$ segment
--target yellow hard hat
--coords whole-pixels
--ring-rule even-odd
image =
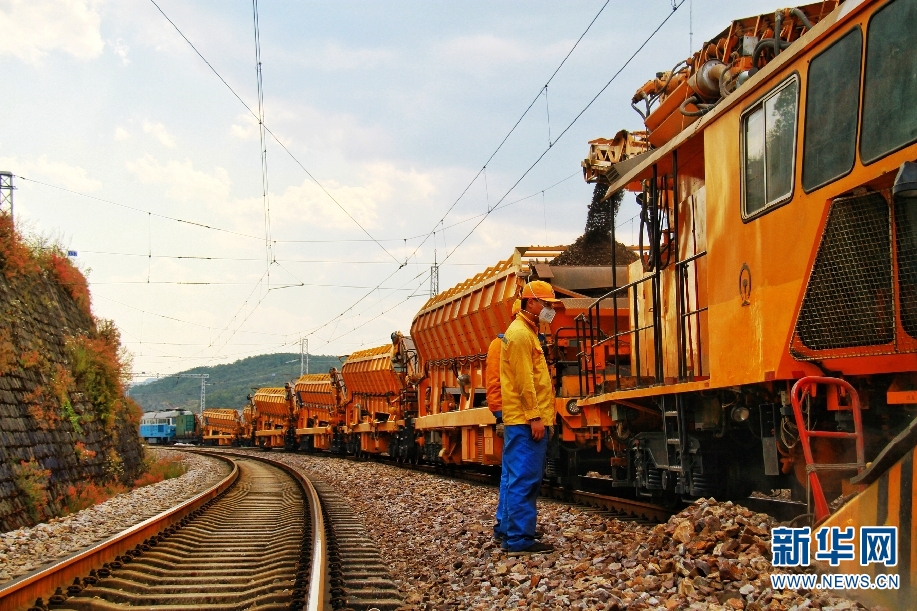
[[[520,312],[521,310],[521,300],[519,299],[515,299],[512,305],[511,312],[514,316]]]
[[[556,297],[552,286],[546,282],[537,280],[525,284],[521,294],[521,298],[535,298],[546,302],[553,303],[561,302]]]

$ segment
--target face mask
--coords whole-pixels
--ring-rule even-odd
[[[555,316],[556,312],[553,308],[544,307],[541,311],[539,315],[539,319],[545,323],[550,324],[553,320]]]

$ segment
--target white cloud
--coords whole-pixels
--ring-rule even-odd
[[[366,166],[364,171],[372,189],[387,200],[396,192],[402,200],[415,201],[422,201],[431,198],[437,191],[436,185],[438,178],[430,173],[421,173],[414,169],[402,170],[390,163],[373,163]]]
[[[114,136],[115,140],[120,141],[129,139],[131,135],[128,131],[120,126],[116,128]]]
[[[50,161],[43,155],[36,159],[20,161],[17,157],[0,157],[0,168],[10,171],[14,174],[50,183],[54,185],[81,192],[93,191],[103,186],[100,181],[88,177],[87,172],[84,168],[57,161]]]
[[[120,57],[123,64],[126,65],[130,63],[130,59],[127,57],[130,49],[129,46],[124,43],[120,37],[113,42],[109,40],[108,44],[116,55]]]
[[[310,228],[329,230],[351,230],[358,229],[348,213],[365,228],[370,229],[391,223],[405,208],[419,202],[430,203],[437,192],[437,177],[433,174],[418,172],[414,170],[401,170],[389,163],[376,163],[366,166],[353,183],[345,185],[333,180],[324,179],[322,183],[328,195],[310,179],[305,179],[301,184],[288,187],[281,193],[271,193],[270,200],[272,224],[276,226],[285,225],[292,226],[305,221]],[[256,219],[263,206],[262,198],[250,198],[234,202],[236,219]],[[230,213],[225,207],[223,212]]]
[[[174,148],[176,145],[173,135],[169,134],[165,127],[162,123],[158,123],[154,124],[146,120],[143,123],[143,131],[148,134],[150,134],[155,138],[163,145],[169,148]]]
[[[100,16],[97,9],[99,2],[95,0],[3,0],[0,4],[0,55],[12,55],[27,63],[36,64],[51,51],[60,50],[81,59],[91,59],[99,56],[105,46],[100,34]]]
[[[236,118],[240,124],[233,124],[230,129],[230,135],[243,140],[259,140],[259,125],[257,120],[250,114],[241,114]]]
[[[350,229],[355,226],[352,220],[311,180],[306,179],[301,185],[288,187],[279,195],[271,195],[271,209],[273,224],[306,219],[311,227],[327,229]],[[371,186],[356,186],[342,185],[333,180],[323,183],[326,190],[358,221],[365,226],[373,226],[377,218],[378,197]],[[260,210],[263,204],[260,197],[241,202],[246,209]]]
[[[188,158],[183,161],[170,160],[164,165],[149,154],[132,162],[128,160],[126,168],[143,183],[158,183],[165,187],[167,195],[179,201],[191,201],[196,200],[214,203],[225,201],[229,194],[231,182],[227,171],[221,167],[215,167],[212,174],[194,169],[192,161]]]

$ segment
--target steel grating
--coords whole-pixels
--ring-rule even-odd
[[[801,343],[810,350],[830,350],[892,344],[895,328],[891,254],[889,205],[880,193],[870,193],[862,196],[838,199],[833,202],[811,274],[796,327],[796,333]]]
[[[904,331],[913,338],[917,338],[917,198],[904,198],[898,197],[895,202],[896,243],[901,321]]]

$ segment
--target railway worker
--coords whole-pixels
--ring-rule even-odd
[[[498,436],[503,437],[502,403],[501,388],[500,363],[504,334],[500,333],[493,339],[489,346],[486,360],[485,377],[486,395],[488,406],[495,418],[498,426]],[[500,521],[505,492],[507,469],[501,469],[501,477],[496,515],[493,529],[495,540],[502,541],[506,536]],[[514,318],[521,309],[521,300],[516,299],[512,305],[511,314]]]
[[[502,342],[500,366],[502,412],[504,427],[504,445],[502,467],[506,483],[501,492],[502,511],[499,516],[500,529],[505,533],[502,546],[510,556],[552,552],[553,547],[536,540],[537,510],[536,503],[543,477],[548,439],[547,427],[553,426],[555,417],[554,404],[554,393],[546,361],[538,337],[539,321],[550,323],[554,316],[554,304],[559,303],[550,284],[542,281],[532,281],[524,286],[521,295],[521,310],[505,332]]]

